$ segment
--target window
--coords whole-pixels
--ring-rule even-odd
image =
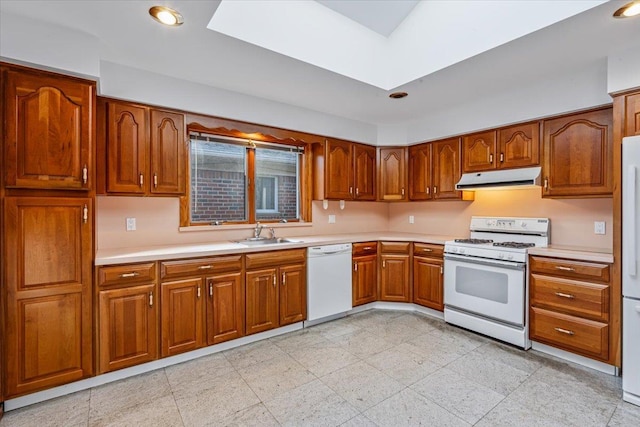
[[[301,169],[303,149],[299,147],[269,143],[249,143],[245,140],[237,140],[232,138],[196,136],[192,134],[190,156],[191,179],[190,196],[190,223],[194,225],[201,224],[219,224],[223,222],[240,223],[254,223],[258,221],[295,221],[300,219],[300,207]]]

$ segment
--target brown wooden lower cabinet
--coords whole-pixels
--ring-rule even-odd
[[[390,242],[384,241],[379,243],[380,255],[380,300],[384,301],[399,302],[411,302],[411,288],[410,284],[411,274],[411,243],[407,242]]]
[[[307,315],[306,278],[306,255],[304,250],[288,250],[246,255],[246,331],[247,335],[265,331],[281,326],[305,320]]]
[[[2,255],[4,273],[2,291],[4,318],[4,398],[10,398],[79,380],[93,374],[92,303],[92,221],[88,220],[92,206],[91,198],[19,197],[5,197],[4,202],[4,227],[2,234],[5,251]]]
[[[233,273],[223,274],[213,276],[206,279],[208,290],[208,296],[206,312],[207,314],[207,343],[211,345],[237,338],[244,336],[244,284],[242,271]]]
[[[357,306],[376,301],[378,298],[378,264],[377,260],[378,242],[373,241],[366,242],[354,243],[352,250],[352,261],[353,265],[352,274],[352,306]]]
[[[157,304],[154,300],[157,296],[155,283],[122,288],[102,290],[99,293],[99,328],[98,343],[99,349],[98,361],[99,374],[155,360],[158,355],[158,330],[157,319],[158,311]]]
[[[161,283],[161,334],[162,338],[161,353],[163,357],[170,356],[180,353],[197,349],[204,344],[204,286],[202,277],[176,281]]]
[[[443,311],[443,262],[442,258],[431,258],[417,255],[421,248],[417,244],[414,246],[413,269],[413,302],[439,311]]]

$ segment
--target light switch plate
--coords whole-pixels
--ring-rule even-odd
[[[335,223],[336,223],[336,216],[334,215],[329,215],[328,218],[328,223],[332,224]]]
[[[604,221],[595,221],[594,224],[594,233],[597,234],[602,235],[606,234],[606,222]]]
[[[415,220],[415,219],[414,215],[409,215],[409,222],[410,224],[414,224]]]
[[[136,229],[136,218],[126,218],[126,231],[135,231]]]

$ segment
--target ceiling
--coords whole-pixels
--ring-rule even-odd
[[[409,96],[401,101],[388,98],[389,91],[209,29],[208,25],[221,2],[211,0],[119,1],[85,0],[81,2],[72,0],[0,0],[0,14],[9,13],[51,23],[95,36],[100,41],[99,56],[103,60],[237,92],[372,124],[399,124],[418,120],[433,112],[464,102],[506,93],[524,85],[533,86],[554,77],[601,65],[611,53],[621,49],[640,46],[640,19],[616,20],[610,16],[624,1],[613,1],[598,5],[579,14],[458,61],[393,88],[408,92]],[[158,3],[179,9],[186,23],[177,29],[160,26],[148,16],[148,9]],[[446,47],[452,42],[447,36],[434,41]],[[390,31],[370,22],[361,24],[379,31]],[[361,9],[353,18],[362,22],[367,10]],[[553,2],[534,0],[530,3],[548,6]],[[419,49],[412,52],[415,57],[420,57],[423,52]],[[405,21],[419,5],[414,5]],[[288,37],[296,38],[297,34],[292,32]],[[478,22],[480,28],[487,22]],[[340,61],[349,62],[349,56]]]

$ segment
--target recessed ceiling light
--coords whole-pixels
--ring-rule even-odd
[[[167,7],[161,6],[154,6],[149,9],[149,14],[157,21],[165,25],[170,26],[178,26],[183,24],[184,20],[181,14],[175,10]]]
[[[394,92],[389,95],[390,98],[395,99],[400,99],[405,97],[409,95],[405,92]]]
[[[612,15],[617,18],[626,18],[636,16],[640,14],[640,1],[633,1],[620,8]]]

